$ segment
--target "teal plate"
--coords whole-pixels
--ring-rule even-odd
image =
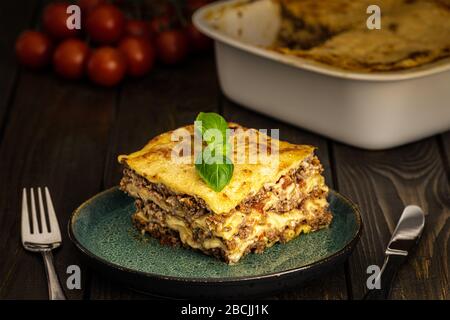
[[[98,194],[80,206],[72,215],[68,225],[70,238],[93,265],[125,285],[135,289],[157,295],[184,298],[220,297],[229,298],[259,296],[296,286],[333,268],[338,264],[344,262],[359,239],[362,227],[361,216],[355,205],[336,192],[331,191],[329,195],[330,208],[333,214],[333,220],[330,227],[310,234],[302,235],[286,244],[277,244],[260,254],[249,254],[236,265],[229,265],[199,252],[179,247],[162,246],[157,240],[141,234],[131,224],[131,215],[135,211],[134,200],[115,187]]]

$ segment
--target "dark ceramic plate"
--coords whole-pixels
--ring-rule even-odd
[[[249,254],[237,264],[231,266],[198,252],[183,248],[163,246],[157,240],[142,235],[133,228],[130,217],[135,210],[133,200],[117,188],[112,188],[97,195],[80,206],[73,214],[69,222],[69,235],[73,242],[92,263],[114,279],[132,288],[161,296],[198,298],[207,297],[241,297],[260,296],[273,292],[294,287],[311,278],[316,277],[345,261],[358,241],[362,227],[361,218],[357,208],[349,201],[334,191],[330,192],[329,200],[334,219],[329,228],[301,236],[286,244],[278,244],[267,250],[262,254]]]

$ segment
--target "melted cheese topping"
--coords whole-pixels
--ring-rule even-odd
[[[311,26],[311,30],[306,30],[303,32],[315,32],[314,27],[323,26],[332,34],[346,30],[356,24],[365,24],[368,16],[366,12],[367,8],[371,5],[375,5],[379,6],[383,14],[386,15],[405,7],[403,1],[395,0],[334,0],[328,1],[306,0],[276,0],[280,3],[290,16],[304,22],[307,26]]]
[[[280,31],[280,43],[274,45],[276,50],[289,55],[293,55],[314,60],[344,69],[367,72],[374,71],[388,71],[412,68],[450,56],[450,10],[437,1],[423,0],[408,1],[390,0],[338,0],[328,1],[306,0],[279,0],[291,16],[283,21],[283,26]],[[382,13],[382,26],[380,30],[371,30],[367,28],[366,23],[367,18],[366,9],[369,5],[379,5]],[[298,27],[297,21],[302,21],[306,26]]]
[[[151,182],[163,184],[175,192],[190,195],[203,199],[208,207],[215,213],[227,213],[233,209],[248,196],[257,193],[266,182],[274,182],[291,170],[298,167],[308,157],[313,155],[314,147],[306,145],[296,145],[269,138],[265,135],[253,129],[246,129],[235,124],[229,123],[230,128],[240,129],[232,138],[234,145],[234,159],[247,159],[243,164],[235,162],[233,176],[229,184],[220,192],[216,192],[210,188],[206,184],[197,174],[194,164],[194,154],[187,155],[185,160],[190,163],[183,163],[180,158],[172,157],[172,151],[176,149],[180,142],[172,140],[173,131],[161,134],[153,139],[141,150],[131,154],[119,156],[119,162],[126,164],[138,174],[144,177]],[[274,152],[258,159],[255,163],[250,163],[249,152],[250,140],[245,138],[251,133],[256,135],[258,148],[266,147],[275,145],[279,151],[278,155]],[[177,129],[189,134],[189,139],[193,138],[194,127],[192,125]]]

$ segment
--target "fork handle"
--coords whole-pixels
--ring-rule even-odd
[[[41,252],[44,260],[46,273],[48,284],[49,300],[66,300],[64,292],[61,286],[56,272],[54,267],[53,256],[51,250],[46,250]]]

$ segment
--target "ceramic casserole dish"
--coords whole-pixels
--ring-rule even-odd
[[[348,71],[309,60],[282,54],[265,48],[275,42],[281,23],[280,4],[271,0],[233,0],[212,3],[198,10],[193,17],[194,25],[202,32],[215,40],[216,58],[220,86],[227,97],[237,103],[257,111],[354,146],[369,149],[381,149],[393,147],[420,139],[450,129],[450,59],[445,59],[416,68],[389,72],[367,73]]]

